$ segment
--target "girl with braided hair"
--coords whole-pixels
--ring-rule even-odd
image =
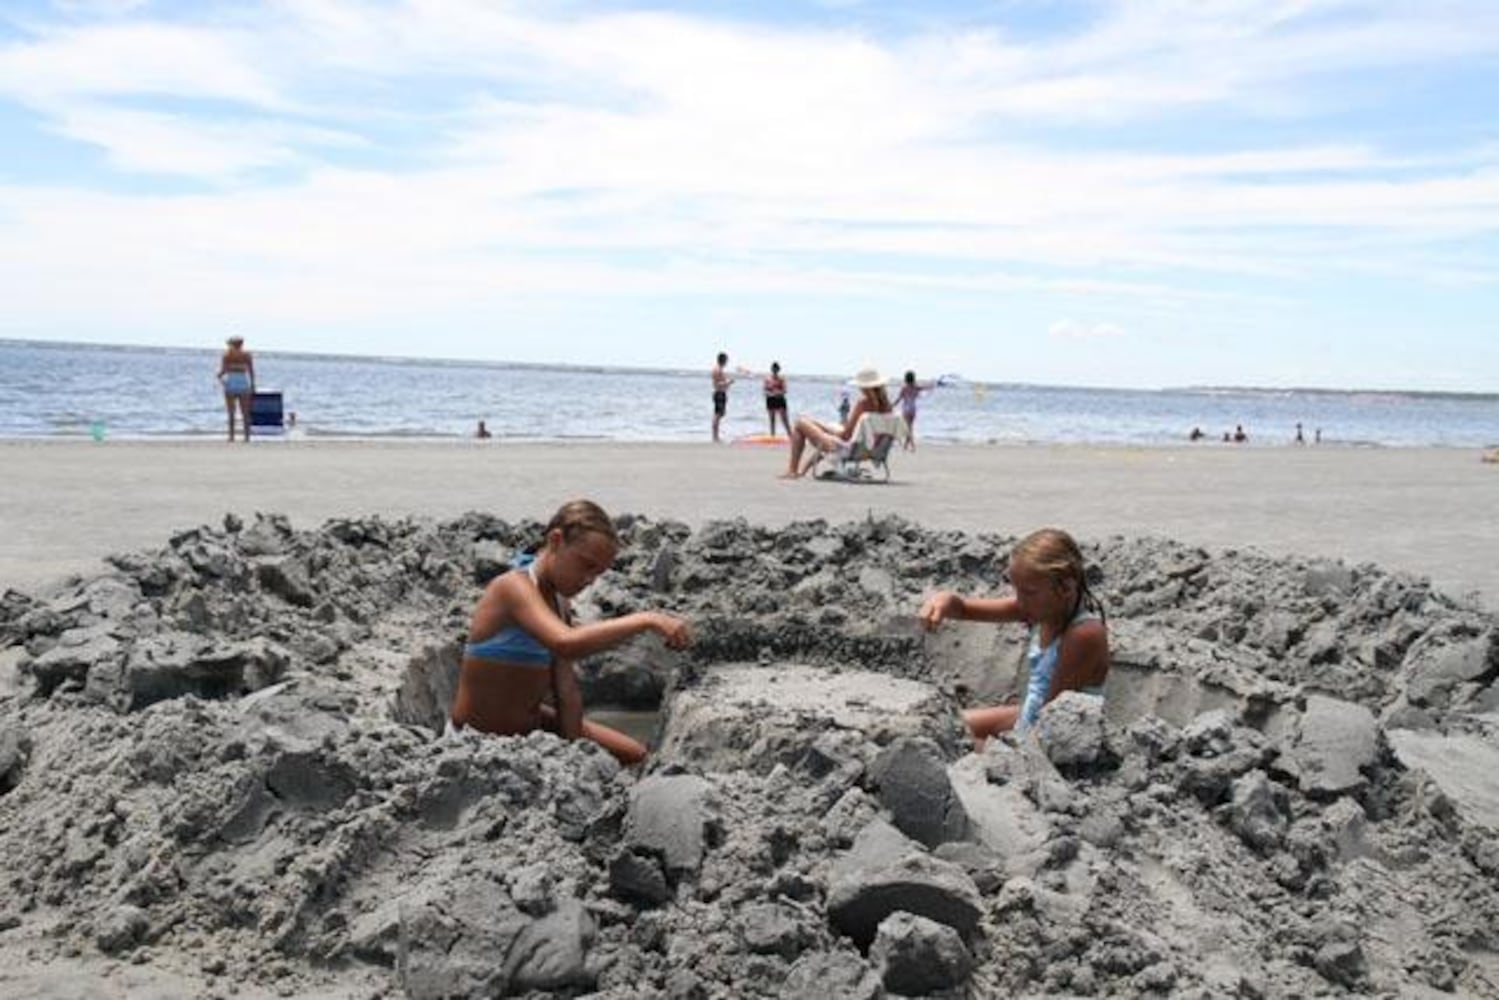
[[[1048,527],[1032,533],[1020,541],[1010,555],[1009,574],[1014,594],[997,598],[967,597],[943,590],[926,599],[919,612],[920,621],[929,631],[949,619],[991,622],[1024,622],[1030,629],[1027,656],[1029,675],[1023,703],[967,709],[962,715],[979,749],[990,736],[1018,727],[1034,726],[1043,705],[1066,690],[1102,695],[1110,661],[1106,621],[1102,605],[1090,590],[1080,549],[1068,532]]]

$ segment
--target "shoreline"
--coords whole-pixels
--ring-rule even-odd
[[[0,589],[35,590],[70,574],[98,572],[109,553],[161,547],[175,531],[257,512],[283,514],[298,528],[311,528],[330,518],[371,514],[446,518],[477,509],[508,519],[541,519],[568,497],[590,496],[613,514],[638,513],[696,524],[737,517],[772,526],[818,518],[834,523],[895,513],[930,528],[1018,535],[1044,524],[1063,526],[1083,540],[1114,536],[1161,536],[1212,550],[1254,549],[1270,555],[1332,558],[1427,576],[1439,590],[1499,610],[1499,527],[1491,513],[1499,494],[1494,468],[1463,447],[1274,446],[1214,447],[1063,444],[935,444],[892,457],[891,485],[780,481],[785,449],[696,443],[337,440],[303,438],[293,447],[234,447],[212,440],[133,441],[0,440],[0,524]]]
[[[1499,447],[1499,437],[1493,443],[1401,443],[1368,439],[1324,438],[1321,442],[1298,445],[1290,439],[1258,437],[1239,443],[1210,439],[1194,442],[1183,436],[1136,441],[1029,438],[1012,437],[968,440],[922,434],[920,442],[923,447],[948,448],[1093,448],[1187,450],[1383,449],[1457,451],[1482,451]],[[425,432],[387,432],[363,434],[358,432],[306,431],[299,429],[290,433],[256,435],[253,444],[304,447],[322,444],[416,444],[435,445],[482,444],[470,430],[449,433]],[[1,445],[200,445],[227,444],[223,427],[212,430],[189,433],[111,433],[102,441],[95,441],[87,430],[64,434],[0,436]],[[510,435],[490,427],[492,436],[485,440],[488,446],[523,445],[610,444],[618,445],[676,447],[709,444],[701,435],[690,438],[616,438],[600,435],[547,436],[543,435]],[[753,445],[763,431],[723,437],[722,444]]]

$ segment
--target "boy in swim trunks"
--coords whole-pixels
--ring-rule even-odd
[[[720,423],[726,411],[728,388],[734,381],[727,371],[728,354],[721,351],[717,356],[716,363],[711,372],[713,395],[712,439],[714,443],[720,442]]]

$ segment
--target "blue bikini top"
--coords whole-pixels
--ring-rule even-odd
[[[483,660],[500,661],[535,669],[549,669],[553,662],[552,653],[533,636],[518,625],[508,625],[486,638],[466,643],[464,651],[465,656]],[[516,569],[525,569],[534,584],[538,586],[535,558],[525,554],[514,563]],[[569,618],[564,600],[559,594],[556,599],[555,608],[559,618],[566,622]]]

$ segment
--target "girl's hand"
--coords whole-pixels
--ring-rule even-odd
[[[959,599],[957,594],[945,591],[940,591],[925,600],[918,613],[919,622],[928,630],[934,630],[942,621],[956,616]]]
[[[653,622],[653,626],[663,638],[669,649],[678,650],[686,648],[693,641],[689,624],[684,620],[675,616],[663,613],[657,613]]]

